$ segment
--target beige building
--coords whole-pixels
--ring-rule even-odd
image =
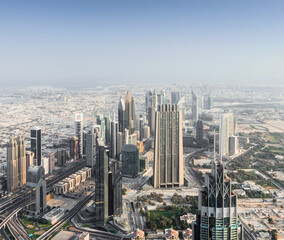
[[[26,148],[23,137],[18,137],[10,140],[7,147],[7,187],[9,191],[13,191],[14,190],[19,186],[25,185],[26,183],[26,171],[27,167],[26,160]]]
[[[178,105],[164,104],[163,105],[159,105],[156,114],[156,120],[154,156],[154,170],[153,168],[154,175],[153,180],[153,184],[155,188],[164,188],[179,187],[184,185],[184,175],[183,168],[184,164],[183,157],[183,150],[182,127],[182,115],[177,106]]]

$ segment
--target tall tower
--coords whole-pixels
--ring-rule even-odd
[[[92,126],[92,127],[89,133],[87,133],[86,138],[86,152],[87,166],[92,168],[92,174],[93,176],[95,167],[96,159],[96,140],[97,136],[95,132],[95,126]]]
[[[126,128],[130,130],[131,129],[132,115],[132,101],[131,96],[128,90],[125,97],[125,128]]]
[[[109,186],[108,179],[108,165],[109,163],[108,158],[104,144],[102,140],[102,139],[97,138],[96,155],[96,165],[95,169],[96,183],[95,195],[96,213],[96,221],[99,222],[103,222],[107,219],[109,210],[108,209],[108,184]]]
[[[84,156],[83,155],[83,114],[81,113],[77,114],[75,114],[75,131],[76,137],[78,138],[79,148],[78,146],[79,152],[80,157]]]
[[[42,164],[41,162],[42,154],[41,137],[41,128],[36,127],[36,128],[31,129],[31,150],[34,154],[34,158],[35,164],[36,166],[40,166]]]
[[[125,103],[123,99],[123,98],[120,97],[120,99],[118,105],[118,116],[119,132],[120,132],[124,133],[125,129]]]
[[[117,154],[117,143],[118,127],[118,123],[114,121],[112,121],[111,124],[111,149],[110,147],[111,151],[111,156],[112,158],[116,158]]]
[[[195,125],[197,122],[199,118],[199,98],[197,94],[193,91],[192,92],[192,116],[193,124]]]
[[[199,197],[198,212],[196,222],[193,222],[193,238],[191,239],[198,240],[219,239],[226,240],[238,240],[238,230],[241,226],[238,221],[237,208],[237,197],[232,190],[231,184],[231,180],[225,173],[223,164],[219,161],[215,161],[215,156],[212,165],[211,173],[207,173],[205,176],[205,186],[199,190]]]
[[[219,135],[219,141],[220,155],[228,155],[229,153],[229,138],[234,135],[234,120],[233,113],[224,113],[220,115],[220,123],[219,130],[220,128]]]
[[[147,96],[146,99],[148,99],[147,106],[146,111],[147,109],[147,114],[148,126],[150,127],[150,131],[151,135],[154,135],[155,127],[155,111],[157,110],[158,100],[157,95],[154,89],[153,93],[150,91],[147,92]]]
[[[7,187],[9,191],[11,191],[15,190],[18,186],[18,147],[17,142],[15,139],[11,139],[7,147]]]
[[[198,147],[202,147],[203,141],[203,124],[202,120],[198,120],[196,126],[196,142]]]
[[[183,161],[183,151],[182,128],[182,117],[177,105],[164,104],[164,105],[158,106],[158,110],[156,112],[155,137],[154,160],[154,180],[153,184],[155,188],[166,188],[184,186]]]
[[[17,136],[18,154],[18,163],[19,181],[19,185],[21,186],[26,184],[26,146],[23,138],[19,136],[18,138]]]

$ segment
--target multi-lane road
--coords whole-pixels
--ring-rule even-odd
[[[17,234],[17,239],[21,239],[19,234],[24,234],[24,233],[14,217],[17,213],[19,211],[23,208],[27,206],[35,201],[35,191],[25,186],[20,188],[10,196],[8,198],[0,200],[0,214],[1,218],[0,229],[7,225],[8,228],[13,236]],[[86,166],[86,161],[82,160],[82,161],[73,162],[63,169],[54,173],[53,176],[47,179],[47,193],[52,192],[54,184],[62,180],[71,174],[75,173],[77,171]],[[24,239],[29,239],[27,233]],[[1,234],[4,238],[3,234]]]

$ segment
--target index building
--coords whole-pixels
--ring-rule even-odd
[[[184,185],[183,158],[183,150],[182,127],[182,115],[179,110],[177,105],[165,104],[163,105],[159,105],[156,114],[155,135],[154,158],[154,169],[153,184],[155,188],[164,188],[179,187]]]

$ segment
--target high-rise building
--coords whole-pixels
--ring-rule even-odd
[[[148,126],[144,126],[143,131],[143,137],[146,138],[150,138],[150,127]]]
[[[18,147],[17,142],[15,139],[11,139],[7,146],[7,188],[10,192],[11,191],[15,190],[18,186],[18,175],[19,177],[18,170]]]
[[[173,92],[175,91],[171,92],[171,104],[178,104],[179,100],[180,100],[180,96],[179,92]]]
[[[149,107],[148,110],[148,125],[150,129],[150,134],[153,135],[154,135],[155,127],[155,110],[157,110],[153,107]]]
[[[122,213],[122,177],[121,170],[119,166],[119,162],[118,161],[113,159],[109,159],[109,173],[108,171],[109,178],[108,183],[109,185],[108,190],[109,188],[108,196],[109,200],[108,213],[109,216],[116,215],[121,215]]]
[[[41,134],[41,129],[37,127],[32,129],[31,130],[31,150],[34,154],[34,159],[36,167],[41,165],[42,151]]]
[[[137,176],[139,172],[140,168],[139,155],[139,149],[136,145],[130,144],[126,144],[128,145],[123,146],[122,151],[122,175],[127,177],[131,177],[133,178]]]
[[[75,131],[76,137],[78,138],[79,148],[78,146],[79,150],[79,156],[82,157],[83,155],[83,114],[81,113],[77,114],[75,114]]]
[[[120,132],[118,132],[117,139],[117,155],[119,158],[120,153],[121,154],[123,143],[123,134]]]
[[[69,144],[70,158],[74,160],[72,161],[77,161],[79,158],[79,142],[77,137],[74,136],[69,139]]]
[[[34,217],[39,217],[41,213],[43,213],[46,209],[46,182],[44,179],[44,168],[41,166],[33,166],[28,169],[27,178],[27,186],[32,187],[30,188],[35,188],[35,195],[36,199],[34,204],[29,205],[29,206],[27,210],[29,216]]]
[[[112,158],[116,159],[117,155],[117,143],[118,127],[118,123],[114,121],[112,121],[111,124],[111,141],[110,150],[110,154]]]
[[[197,219],[193,224],[193,238],[191,239],[198,240],[219,239],[226,240],[238,240],[238,229],[241,227],[238,221],[237,206],[237,197],[232,190],[231,183],[231,179],[225,174],[223,165],[220,161],[216,162],[215,159],[212,163],[212,172],[205,175],[205,186],[199,190],[199,199]]]
[[[198,120],[196,126],[196,143],[198,147],[202,147],[203,143],[203,124],[202,120]]]
[[[155,125],[155,112],[157,108],[157,101],[158,103],[157,95],[154,89],[153,93],[150,91],[149,90],[146,94],[146,113],[147,117],[148,125],[150,128],[150,134],[153,135],[154,135]]]
[[[49,158],[43,157],[42,160],[42,167],[43,165],[45,175],[49,174]]]
[[[123,98],[121,96],[118,104],[118,120],[119,128],[119,132],[124,133],[125,129],[125,102]]]
[[[49,171],[50,173],[54,171],[55,167],[55,154],[56,153],[53,152],[49,153]]]
[[[137,123],[136,119],[137,121],[136,106],[136,102],[133,96],[131,102],[131,106],[132,110],[131,108],[132,119],[131,128],[133,129],[137,129]]]
[[[220,115],[219,138],[219,143],[220,155],[229,155],[229,137],[233,136],[234,134],[234,118],[233,113],[228,113],[228,112]]]
[[[23,137],[18,137],[10,140],[7,147],[7,187],[9,191],[13,191],[14,190],[19,186],[25,185],[26,183],[26,171],[27,167],[26,158],[26,148]]]
[[[35,165],[34,164],[34,153],[30,151],[26,151],[26,170],[31,166]]]
[[[165,104],[165,105],[158,106],[158,110],[156,112],[155,136],[154,157],[154,170],[153,184],[155,188],[166,188],[184,186],[183,161],[183,155],[182,122],[181,113],[176,105]]]
[[[111,122],[110,118],[106,117],[104,117],[105,125],[105,143],[108,145],[110,145],[111,139]]]
[[[61,148],[63,149],[58,149],[57,152],[57,166],[62,167],[64,167],[65,166],[68,159],[68,157],[66,149]]]
[[[199,102],[200,100],[198,95],[193,91],[192,92],[192,116],[193,124],[195,125],[197,122],[199,118],[199,104],[200,106]]]
[[[21,186],[26,184],[26,146],[23,138],[19,136],[18,135],[16,142],[17,140],[18,150],[18,165],[19,181],[19,185]]]
[[[92,126],[92,127],[88,134],[87,132],[86,141],[86,150],[87,166],[91,168],[92,175],[94,174],[94,170],[96,162],[96,143],[97,135],[95,132],[95,126]]]
[[[97,138],[96,149],[96,158],[95,175],[96,179],[95,180],[96,184],[95,193],[95,201],[96,221],[99,223],[103,223],[108,217],[108,211],[109,213],[108,206],[109,202],[108,191],[108,185],[109,187],[108,178],[108,165],[109,161],[108,160],[108,156],[103,142],[102,139]]]
[[[229,154],[232,155],[236,154],[238,151],[238,136],[230,136],[229,139]]]
[[[132,116],[132,99],[130,94],[128,90],[125,97],[125,128],[131,130]]]

